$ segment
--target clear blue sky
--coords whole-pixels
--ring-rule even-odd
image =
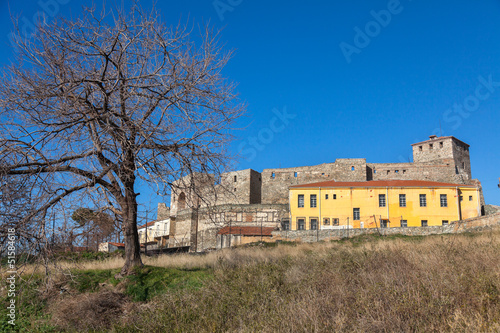
[[[500,175],[500,129],[500,0],[465,1],[461,0],[342,1],[185,0],[181,1],[156,1],[165,22],[175,24],[182,18],[194,23],[209,21],[217,28],[223,28],[222,39],[236,54],[224,72],[226,76],[239,83],[240,96],[248,105],[248,116],[238,124],[242,129],[234,133],[240,138],[233,145],[233,152],[242,151],[239,169],[250,168],[260,171],[265,168],[302,166],[332,162],[337,158],[366,158],[368,162],[383,163],[406,161],[411,157],[411,144],[425,139],[441,127],[443,135],[452,135],[470,144],[473,177],[482,181],[487,203],[500,204],[500,190],[497,186]],[[9,11],[31,21],[37,12],[45,12],[49,15],[77,16],[83,5],[91,1],[66,0],[16,1],[0,0],[0,63],[5,64],[12,55],[7,36],[12,27]],[[169,199],[156,197],[145,190],[138,200],[154,210],[157,203]],[[290,115],[285,124],[276,119],[276,112],[283,114],[284,110]],[[252,138],[258,138],[258,149],[253,148]],[[153,1],[140,1],[144,7],[149,7]],[[369,35],[364,38],[357,36],[360,30]],[[379,16],[377,25],[373,13]],[[480,82],[494,81],[488,85]],[[66,4],[53,5],[57,1]]]

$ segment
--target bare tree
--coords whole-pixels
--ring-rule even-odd
[[[60,19],[48,25],[41,25],[33,40],[17,39],[18,57],[13,64],[3,70],[0,91],[0,164],[6,176],[30,179],[34,184],[33,189],[50,188],[41,204],[23,218],[25,222],[56,204],[71,200],[74,195],[87,197],[89,201],[99,197],[106,209],[121,217],[126,260],[121,274],[129,274],[134,266],[141,265],[137,228],[137,187],[141,180],[153,184],[160,193],[175,179],[194,173],[219,174],[229,158],[226,149],[234,121],[244,113],[244,106],[238,101],[234,84],[220,74],[232,54],[222,50],[217,34],[205,26],[195,35],[183,25],[166,27],[155,10],[147,12],[135,5],[126,11],[116,10],[107,15],[86,8],[82,17],[75,20]]]
[[[73,212],[71,219],[77,223],[65,231],[69,231],[70,236],[69,240],[76,241],[80,238],[86,238],[87,240],[86,244],[88,249],[92,248],[98,251],[99,243],[106,241],[110,241],[115,231],[115,222],[111,216],[105,213],[87,208],[79,208]],[[68,245],[73,246],[72,242]]]

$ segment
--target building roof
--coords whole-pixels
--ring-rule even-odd
[[[117,247],[125,247],[125,244],[123,243],[109,242],[109,244]]]
[[[466,187],[475,188],[475,186],[471,185],[456,184],[450,183],[435,182],[431,181],[411,180],[385,180],[383,181],[371,181],[349,182],[342,182],[328,181],[313,183],[290,186],[290,188],[315,188],[319,187],[326,188],[346,188],[357,187],[361,188],[372,187],[429,187],[433,188],[438,187]]]
[[[272,236],[272,232],[277,228],[271,227],[266,227],[242,226],[226,226],[219,230],[217,234],[224,235],[230,234],[232,235],[255,236]]]
[[[144,228],[149,227],[155,224],[157,222],[156,220],[151,222],[150,222],[146,224],[139,226],[138,225],[138,229],[140,229]]]
[[[453,136],[440,136],[442,137],[429,138],[431,139],[420,142],[412,144],[411,146],[419,145],[424,143],[433,142],[437,140],[448,139],[450,138],[459,142],[468,147],[470,147],[470,145],[458,139]]]

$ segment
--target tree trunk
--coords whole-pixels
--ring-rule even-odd
[[[120,274],[123,276],[133,274],[133,268],[139,266],[143,265],[140,254],[140,247],[137,228],[137,207],[136,196],[133,190],[127,192],[125,199],[125,204],[123,208],[125,215],[123,221],[123,227],[125,250],[125,263]]]

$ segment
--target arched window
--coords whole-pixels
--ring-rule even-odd
[[[181,192],[181,193],[178,198],[178,209],[185,209],[186,207],[186,197],[184,192]]]

